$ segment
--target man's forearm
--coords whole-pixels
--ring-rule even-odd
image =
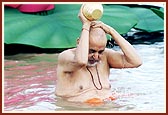
[[[119,45],[125,56],[126,61],[130,63],[130,64],[137,65],[141,65],[142,62],[139,56],[133,46],[120,35],[115,29],[111,28],[110,29],[110,33],[109,33],[118,45]]]
[[[79,44],[77,46],[76,54],[75,58],[78,63],[86,65],[88,60],[88,56],[89,44],[89,37],[90,23],[85,23],[84,25],[83,23],[81,35],[79,40]]]

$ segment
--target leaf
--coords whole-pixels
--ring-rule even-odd
[[[81,23],[77,17],[74,16],[77,16],[78,7],[75,6],[77,5],[73,5],[74,10],[76,7],[76,11],[71,10],[68,12],[61,13],[57,12],[54,12],[54,14],[45,16],[34,15],[26,14],[21,13],[16,10],[12,11],[10,11],[14,9],[5,9],[5,43],[9,44],[10,43],[26,44],[36,46],[43,48],[57,48],[74,47],[76,43],[76,39],[80,34]]]
[[[160,31],[164,30],[164,23],[163,19],[162,19],[159,17],[153,12],[149,9],[145,8],[132,8],[132,12],[136,14],[139,19],[139,21],[135,27],[134,28],[142,30],[148,32],[153,32]]]
[[[38,15],[26,14],[22,13],[15,9],[5,7],[4,30],[5,43],[8,44],[23,44],[35,46],[42,48],[71,48],[76,46],[76,40],[80,35],[82,25],[78,17],[78,13],[81,6],[80,4],[56,4],[53,13],[49,15]],[[130,8],[125,6],[115,5],[103,5],[104,9],[103,17],[101,19],[103,22],[108,24],[114,28],[121,34],[127,33],[137,22],[137,18],[134,13],[133,15],[131,12]]]
[[[158,9],[154,8],[151,8],[152,11],[157,14],[160,18],[164,19],[164,13],[163,8]]]
[[[101,20],[111,26],[115,29],[121,34],[124,34],[128,32],[128,30],[129,32],[131,28],[135,26],[135,25],[138,21],[138,19],[136,15],[131,12],[131,8],[127,7],[128,6],[114,5],[106,5],[108,6],[104,6],[104,12],[103,16]]]

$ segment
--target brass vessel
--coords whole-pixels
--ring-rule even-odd
[[[103,14],[103,8],[102,4],[98,4],[94,3],[96,4],[84,4],[82,11],[84,16],[89,20],[92,21],[97,20],[101,18]]]

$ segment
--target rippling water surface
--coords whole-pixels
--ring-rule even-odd
[[[3,90],[4,93],[3,98],[3,110],[6,112],[16,111],[23,112],[34,112],[38,111],[42,112],[47,111],[51,112],[78,111],[86,112],[90,111],[119,112],[127,111],[130,112],[165,112],[166,95],[165,92],[166,79],[165,74],[164,43],[161,42],[150,45],[133,45],[137,49],[143,60],[143,65],[138,68],[128,69],[111,69],[110,80],[112,86],[111,90],[118,98],[114,101],[101,106],[91,106],[78,103],[73,103],[67,102],[58,98],[54,95],[55,87],[56,76],[57,58],[57,54],[21,54],[10,56],[5,56],[4,63]],[[118,50],[118,46],[113,48]]]

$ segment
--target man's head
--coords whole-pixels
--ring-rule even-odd
[[[88,66],[94,66],[98,63],[100,62],[101,58],[102,55],[105,49],[107,41],[106,35],[103,29],[99,28],[92,28],[91,26],[90,30],[89,39],[89,47],[88,62]]]

